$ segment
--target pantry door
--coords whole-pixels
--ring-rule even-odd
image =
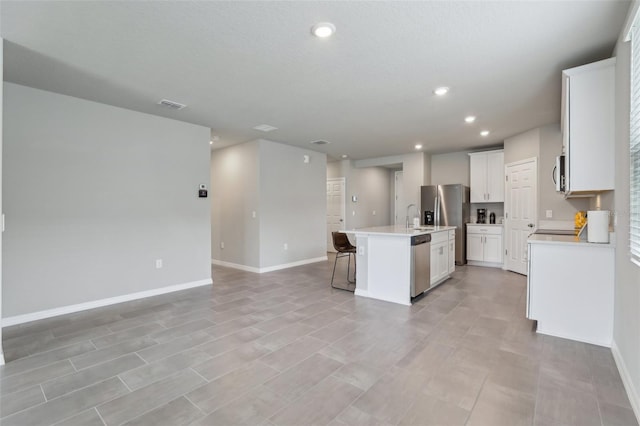
[[[535,230],[537,223],[537,157],[508,164],[505,167],[505,248],[504,260],[505,269],[527,275],[528,252],[527,239]]]
[[[345,199],[345,178],[331,178],[327,179],[327,252],[335,252],[332,239],[332,232],[341,231],[345,231],[345,208],[346,204]]]

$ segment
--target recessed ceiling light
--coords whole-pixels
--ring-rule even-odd
[[[468,117],[464,117],[466,118],[464,119],[466,123],[473,123],[476,119],[476,117],[474,116],[466,116]]]
[[[415,147],[416,150],[418,150],[422,149],[423,145],[421,144],[416,144]]]
[[[269,132],[277,129],[278,128],[267,124],[262,124],[260,125],[256,126],[252,129],[258,130],[264,132]]]
[[[348,158],[348,155],[344,154],[340,157],[344,159]]]
[[[213,145],[213,140],[210,140],[210,145]]]
[[[450,91],[449,87],[448,87],[442,86],[444,87],[439,87],[434,90],[434,94],[435,94],[438,96],[443,96],[448,93],[449,89]]]
[[[483,137],[485,137],[489,135],[491,133],[487,130],[484,130],[480,132],[480,135]]]
[[[323,22],[315,25],[311,28],[311,33],[317,37],[321,38],[325,38],[330,37],[336,30],[336,26],[331,23],[327,22]]]
[[[320,145],[325,145],[330,143],[329,141],[323,140],[315,140],[310,142],[311,144]]]
[[[186,107],[187,105],[177,102],[166,99],[163,99],[158,102],[158,104],[167,108],[176,110],[180,110]]]

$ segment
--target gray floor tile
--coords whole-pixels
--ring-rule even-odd
[[[37,406],[2,419],[2,426],[13,426],[38,425],[51,424],[65,419],[95,406],[124,394],[128,393],[128,391],[123,383],[117,378],[113,378],[103,382],[90,386]]]
[[[145,337],[129,340],[119,344],[90,352],[71,358],[71,361],[76,369],[80,370],[98,364],[138,351],[138,350],[152,346],[156,344],[154,340],[147,336]]]
[[[150,411],[124,424],[127,426],[146,426],[169,425],[176,426],[187,425],[192,423],[204,415],[201,411],[184,397],[180,397],[160,407]]]
[[[103,424],[96,407],[103,411],[110,425],[129,421],[135,424],[252,424],[270,426],[278,424],[382,425],[421,424],[488,424],[492,426],[580,424],[634,424],[628,398],[609,349],[534,333],[534,323],[525,318],[526,277],[492,268],[457,267],[454,277],[409,307],[358,297],[328,286],[333,264],[329,261],[262,274],[215,267],[213,285],[95,309],[3,329],[5,354],[8,364],[0,367],[0,407],[3,424]]]
[[[17,392],[49,380],[72,373],[76,371],[68,360],[64,360],[39,368],[20,374],[16,375],[0,380],[0,396],[5,396],[10,393]]]
[[[0,378],[4,379],[6,377],[32,370],[46,365],[95,350],[95,346],[90,342],[87,341],[62,348],[31,356],[13,361],[0,367]]]
[[[433,397],[429,398],[422,398],[414,402],[402,419],[399,424],[401,426],[413,426],[417,425],[426,426],[464,426],[469,416],[469,411],[463,409],[458,405]]]
[[[267,419],[286,406],[288,402],[269,389],[260,386],[243,395],[226,405],[218,409],[200,421],[197,425],[206,426],[217,426],[240,425],[252,426],[264,423]]]
[[[632,409],[605,403],[600,403],[600,410],[602,418],[602,424],[605,426],[638,426],[638,422]]]
[[[327,343],[309,336],[305,336],[267,355],[263,356],[260,361],[279,371],[283,371],[304,360],[322,348],[327,345]]]
[[[154,382],[169,376],[179,371],[205,361],[211,359],[211,356],[197,349],[192,348],[177,354],[146,365],[121,373],[119,376],[132,391],[148,385]]]
[[[110,361],[76,372],[48,381],[42,384],[42,388],[46,396],[49,400],[79,389],[105,380],[126,371],[140,366],[146,363],[134,354],[128,354]]]
[[[55,424],[55,426],[104,426],[103,422],[95,408],[84,411],[70,418],[66,419],[61,422]]]
[[[266,387],[274,391],[283,397],[292,401],[296,399],[309,389],[343,366],[343,364],[339,362],[319,354],[314,355],[280,374],[265,384]]]
[[[171,341],[146,348],[137,351],[137,354],[147,362],[153,362],[181,352],[196,346],[203,344],[212,340],[212,337],[204,331],[198,331],[175,339]]]
[[[531,425],[533,421],[536,401],[533,396],[526,394],[522,394],[507,388],[497,385],[488,382],[482,389],[475,406],[467,422],[467,426],[476,426],[480,425],[495,426],[518,426]]]
[[[363,391],[355,387],[336,378],[330,376],[325,379],[307,393],[269,419],[275,425],[299,425],[303,424],[312,425],[326,425],[332,420],[354,401]]]
[[[107,426],[120,424],[133,419],[165,404],[192,390],[206,382],[201,377],[191,370],[182,370],[174,375],[145,387],[127,394],[98,406],[97,409]]]
[[[164,329],[164,327],[156,323],[149,323],[151,324],[146,324],[119,332],[96,338],[91,339],[93,344],[99,349],[121,343],[125,341],[149,335]]]
[[[18,412],[42,403],[46,400],[39,385],[37,385],[26,389],[0,397],[0,417],[5,417]]]
[[[262,384],[279,373],[277,371],[259,362],[254,362],[216,379],[207,384],[196,389],[185,396],[206,413],[210,413],[239,397],[248,391]]]

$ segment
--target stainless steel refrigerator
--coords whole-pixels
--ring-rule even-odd
[[[449,226],[456,226],[456,254],[455,263],[458,265],[466,264],[466,225],[469,221],[470,213],[470,188],[460,184],[453,184],[449,185],[421,186],[421,220],[424,225]]]

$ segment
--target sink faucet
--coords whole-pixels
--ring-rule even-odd
[[[409,214],[411,207],[416,207],[416,205],[412,203],[407,206],[406,219],[406,227],[407,229],[410,228],[410,221]]]

